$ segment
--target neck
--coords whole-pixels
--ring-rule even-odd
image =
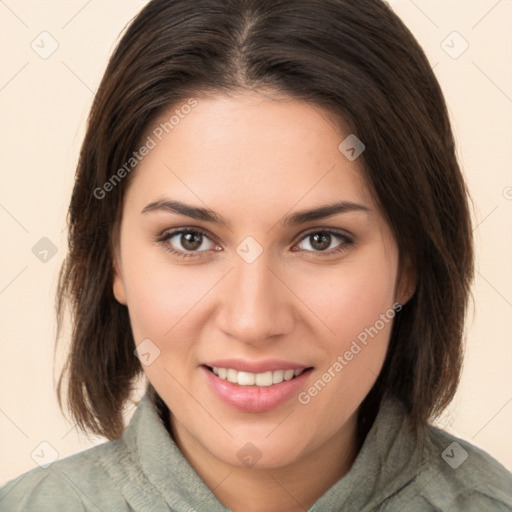
[[[303,512],[315,503],[321,496],[350,470],[359,450],[357,443],[357,410],[340,430],[315,450],[285,466],[266,468],[248,468],[231,465],[217,458],[210,453],[180,425],[171,414],[170,419],[172,434],[177,444],[195,470],[223,505],[233,511],[238,512]]]

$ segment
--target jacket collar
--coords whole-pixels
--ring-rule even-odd
[[[374,422],[349,472],[318,499],[308,512],[332,512],[344,509],[364,511],[373,509],[417,476],[421,468],[423,448],[421,440],[410,430],[404,406],[396,399],[388,398],[383,400]],[[123,492],[137,512],[146,510],[144,495],[156,493],[175,512],[185,512],[207,510],[211,512],[224,512],[229,510],[222,505],[189,463],[167,431],[159,411],[158,402],[159,398],[151,387],[138,405],[129,425],[124,432],[121,440],[126,450],[126,455],[135,465],[139,464],[145,481],[144,490],[136,488],[136,480],[141,481],[135,467],[131,468],[130,485],[124,485]]]

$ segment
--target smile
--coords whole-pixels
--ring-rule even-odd
[[[231,383],[240,385],[241,386],[254,386],[267,387],[291,380],[303,373],[305,369],[292,370],[294,369],[267,371],[260,373],[253,373],[244,371],[240,371],[231,368],[213,367],[209,369],[218,377]]]
[[[258,363],[239,360],[221,360],[201,365],[201,369],[208,385],[213,394],[225,404],[240,411],[252,413],[259,413],[268,412],[290,402],[306,387],[314,368],[297,363],[276,360],[258,362]]]

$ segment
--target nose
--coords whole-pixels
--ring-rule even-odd
[[[247,344],[256,345],[275,339],[292,331],[294,327],[295,318],[293,308],[293,295],[283,283],[277,272],[276,266],[271,264],[264,252],[256,261],[249,263],[235,255],[234,267],[226,278],[221,294],[220,305],[217,316],[217,325],[225,334]]]

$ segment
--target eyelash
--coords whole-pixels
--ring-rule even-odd
[[[203,230],[196,228],[179,228],[174,230],[165,232],[157,237],[155,241],[162,246],[168,252],[182,258],[195,257],[199,254],[208,251],[196,251],[186,252],[175,249],[168,241],[175,236],[180,234],[187,233],[199,234],[207,238],[212,241],[208,234]],[[353,240],[345,234],[337,231],[318,229],[313,229],[302,235],[298,242],[299,243],[311,236],[315,234],[325,234],[332,235],[342,241],[342,243],[334,249],[327,251],[319,251],[299,250],[294,252],[308,252],[320,255],[327,255],[331,256],[338,253],[345,251],[347,247],[354,244]]]

